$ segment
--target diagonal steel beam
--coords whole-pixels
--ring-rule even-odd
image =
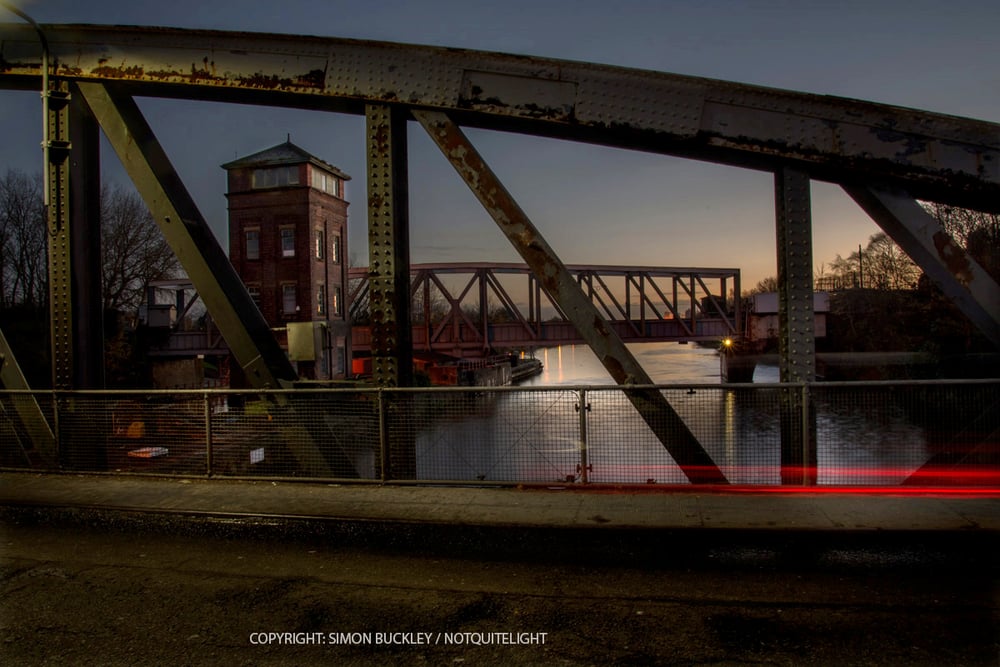
[[[677,307],[677,278],[673,277],[673,289],[674,299],[669,299],[655,282],[652,275],[647,274],[647,279],[649,283],[671,313],[675,319],[688,335],[694,336],[694,330],[688,324],[685,318],[681,317],[680,313]]]
[[[298,377],[240,279],[132,98],[114,94],[101,84],[79,83],[80,91],[172,249],[210,313],[250,384],[256,388],[276,388]],[[301,424],[290,418],[283,429],[284,437],[301,470],[316,476],[330,475],[331,471],[348,476],[356,475],[353,465],[335,451],[322,452],[316,443],[324,438],[320,424]],[[289,406],[284,396],[277,394],[278,405]]]
[[[518,307],[498,279],[493,271],[487,271],[487,281],[489,286],[500,301],[522,327],[527,335],[531,339],[537,339],[537,334],[531,328]]]
[[[214,236],[131,96],[114,95],[105,85],[81,82],[79,89],[178,259],[209,310],[251,385],[257,388],[278,387],[282,381],[296,380],[295,372]]]
[[[45,417],[34,395],[30,394],[13,394],[0,401],[0,413],[10,412],[12,418],[16,419],[31,446],[42,460],[43,465],[49,468],[57,468],[56,440],[53,431]],[[0,330],[0,389],[23,391],[30,389],[9,345]]]
[[[458,127],[444,113],[414,110],[414,115],[530,267],[554,302],[558,303],[615,381],[620,384],[652,385],[652,381],[616,334],[606,322],[540,233]],[[694,483],[726,483],[725,477],[705,450],[659,391],[652,389],[636,389],[625,392],[628,398],[688,478]]]
[[[937,220],[920,206],[914,199],[904,192],[872,187],[843,185],[845,190],[939,287],[986,336],[995,346],[1000,347],[1000,286],[971,256],[952,239]]]

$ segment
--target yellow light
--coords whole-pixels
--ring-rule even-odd
[[[724,346],[728,347],[732,347],[733,342],[730,338],[726,338],[723,342]]]

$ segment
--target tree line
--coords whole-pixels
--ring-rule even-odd
[[[816,344],[830,351],[920,351],[942,359],[966,353],[992,351],[993,347],[947,297],[934,285],[920,269],[885,233],[880,232],[871,236],[866,244],[846,256],[838,255],[814,273],[815,289],[830,291],[830,317],[827,321],[827,337]],[[925,210],[937,219],[952,239],[959,245],[994,279],[1000,281],[1000,215],[930,203],[921,203]],[[771,276],[760,281],[747,295],[778,291],[777,277]]]
[[[136,358],[132,327],[152,281],[181,277],[179,264],[144,203],[135,191],[122,186],[104,184],[100,192],[101,275],[105,338],[105,364],[108,386],[127,386],[141,382],[141,364]],[[0,179],[0,325],[31,387],[46,387],[51,382],[50,367],[48,312],[48,243],[41,177],[10,169]]]
[[[925,279],[921,270],[883,231],[869,237],[867,244],[844,256],[838,253],[834,259],[820,266],[814,276],[814,288],[835,291],[853,289],[864,289],[886,291],[917,290]],[[920,202],[924,209],[940,222],[945,231],[994,279],[1000,281],[1000,215],[959,208],[936,203]],[[777,291],[777,277],[771,276],[758,282],[749,294]]]
[[[152,281],[177,277],[180,270],[177,260],[141,199],[135,192],[120,185],[104,184],[100,193],[101,259],[102,292],[104,309],[128,316],[135,316],[145,297],[146,290]],[[43,207],[41,176],[30,176],[18,170],[8,170],[0,180],[0,310],[15,307],[46,308],[48,297],[47,230]]]

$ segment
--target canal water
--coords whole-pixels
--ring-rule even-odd
[[[486,393],[464,398],[461,406],[446,397],[431,411],[435,417],[417,431],[417,476],[421,479],[473,480],[564,483],[684,484],[689,481],[590,350],[577,345],[537,350],[534,355],[544,363],[543,373],[519,385],[535,391]],[[668,402],[730,481],[745,484],[780,484],[780,389],[775,387],[735,388],[721,386],[718,351],[689,344],[664,343],[636,345],[631,350],[656,384],[679,386],[663,390]],[[820,484],[899,485],[929,458],[927,440],[921,428],[912,424],[894,397],[886,392],[833,391],[813,390]],[[758,366],[753,380],[759,384],[778,382],[777,366]],[[581,419],[579,386],[586,386],[586,409]]]
[[[656,384],[708,384],[721,383],[720,362],[717,350],[690,344],[666,343],[647,343],[627,346]],[[520,386],[557,385],[606,385],[615,383],[592,351],[587,346],[562,346],[555,348],[544,348],[535,352],[534,356],[543,362],[543,372]],[[778,382],[778,367],[761,365],[755,371],[754,382]]]

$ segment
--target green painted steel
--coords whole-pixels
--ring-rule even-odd
[[[0,413],[6,413],[17,421],[20,427],[20,432],[27,441],[20,444],[25,452],[31,451],[36,452],[43,467],[53,468],[57,467],[57,451],[54,433],[43,413],[35,395],[27,393],[18,393],[0,397]],[[29,386],[1,329],[0,332],[0,389],[19,391],[28,391]]]
[[[409,279],[410,270],[409,253],[406,123],[401,111],[386,105],[368,105],[366,109],[368,181],[369,291],[371,327],[371,346],[374,382],[381,387],[411,386],[413,382]]]
[[[258,388],[278,388],[298,377],[212,232],[206,223],[133,100],[129,96],[114,95],[102,84],[80,82],[79,87],[86,101],[182,266],[211,313],[229,348],[251,386]]]
[[[51,332],[52,386],[57,389],[71,389],[74,383],[74,334],[72,271],[72,245],[70,212],[69,109],[69,85],[66,80],[49,79],[50,89],[46,91],[48,123],[45,145],[48,159],[47,170],[46,216],[48,232],[48,267],[50,328]]]

